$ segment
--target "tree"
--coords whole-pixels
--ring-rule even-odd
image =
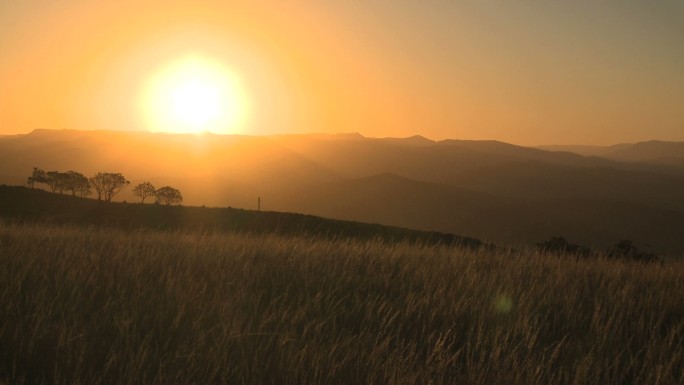
[[[118,173],[107,173],[99,172],[88,180],[94,188],[99,200],[103,200],[110,203],[110,200],[124,188],[130,184],[130,181],[126,180],[122,174]]]
[[[155,187],[149,182],[144,182],[142,183],[137,185],[133,190],[133,194],[141,198],[141,203],[144,203],[144,201],[147,197],[155,195],[156,191]]]
[[[561,237],[551,237],[550,239],[540,243],[536,244],[537,248],[543,252],[547,253],[562,254],[572,255],[578,257],[587,257],[591,255],[591,252],[588,248],[568,242],[565,238]]]
[[[179,190],[168,186],[166,186],[156,190],[156,203],[167,205],[178,204],[182,203],[182,196]]]
[[[630,240],[622,240],[616,244],[608,251],[607,256],[614,258],[629,259],[644,262],[655,262],[659,261],[659,257],[656,254],[639,250]]]
[[[27,183],[33,190],[35,183],[45,183],[46,181],[46,175],[45,171],[36,167],[33,167],[33,171],[31,176],[27,178]]]
[[[86,178],[84,183],[77,185],[75,192],[78,196],[82,197],[86,197],[91,195],[92,194],[90,183],[88,179]]]
[[[53,194],[55,192],[63,193],[64,189],[65,189],[64,184],[64,173],[60,173],[59,171],[49,171],[45,173],[44,183],[47,184]]]
[[[27,178],[27,184],[33,189],[36,183],[41,183],[45,184],[50,188],[51,192],[56,192],[63,193],[66,191],[70,191],[73,196],[77,195],[84,197],[90,194],[90,184],[88,178],[79,172],[73,171],[64,172],[56,171],[49,171],[47,172],[36,167],[34,168],[31,176]]]
[[[69,171],[66,173],[61,173],[60,178],[62,178],[62,182],[64,189],[71,192],[73,196],[77,195],[84,197],[90,194],[90,184],[88,178],[82,174],[78,172],[73,171]]]

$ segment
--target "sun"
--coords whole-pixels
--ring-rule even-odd
[[[231,70],[217,62],[197,56],[189,56],[168,65],[157,72],[146,85],[142,103],[148,126],[151,131],[159,131],[181,133],[213,132],[218,133],[234,133],[241,130],[247,116],[247,99],[238,79]]]

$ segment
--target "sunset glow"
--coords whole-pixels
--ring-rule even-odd
[[[142,105],[148,121],[148,130],[183,133],[209,132],[224,133],[236,133],[245,121],[247,105],[246,97],[235,75],[223,66],[206,59],[195,57],[189,57],[172,64],[153,76],[145,90]]]
[[[684,7],[680,1],[659,2],[610,0],[599,2],[546,1],[419,1],[397,2],[306,1],[132,1],[0,1],[0,135],[23,134],[38,128],[58,129],[236,133],[252,135],[357,132],[370,137],[402,137],[420,135],[433,139],[497,140],[524,145],[565,144],[608,144],[649,140],[684,140],[684,77],[680,76],[684,55]]]

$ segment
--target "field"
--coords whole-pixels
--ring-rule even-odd
[[[0,220],[0,384],[578,384],[684,384],[684,261],[646,264],[605,259],[585,260],[526,251],[500,251],[382,240],[182,230],[152,230]]]

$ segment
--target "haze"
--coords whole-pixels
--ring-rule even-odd
[[[368,137],[421,135],[434,139],[494,139],[525,145],[556,144],[607,144],[654,139],[684,141],[684,8],[680,1],[381,1],[367,2],[333,1],[214,2],[62,1],[29,0],[0,2],[0,135],[27,133],[37,128],[188,132],[207,131],[219,133],[256,135],[315,132],[358,132]],[[210,74],[201,82],[173,77],[182,71],[163,77],[166,71],[190,60],[198,64],[185,72]],[[180,89],[184,93],[166,104],[155,94],[172,94]]]

